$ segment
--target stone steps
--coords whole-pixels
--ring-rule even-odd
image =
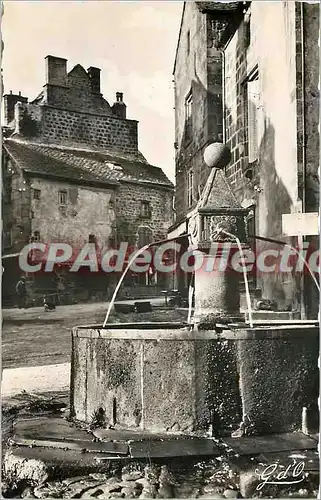
[[[80,495],[90,490],[98,498],[110,498],[102,495],[101,490],[106,494],[112,482],[117,483],[117,491],[126,497],[135,490],[135,497],[153,498],[153,492],[166,490],[171,495],[165,498],[191,498],[195,497],[234,498],[241,495],[247,498],[257,496],[259,485],[263,483],[271,469],[275,472],[271,477],[276,484],[263,484],[262,489],[265,495],[272,491],[275,499],[275,487],[284,495],[284,487],[275,476],[283,473],[291,484],[287,485],[288,490],[294,492],[307,489],[310,495],[317,490],[319,463],[317,453],[317,435],[308,436],[300,432],[220,439],[183,436],[178,434],[169,436],[155,435],[146,432],[99,429],[91,432],[82,429],[62,417],[40,416],[35,418],[19,419],[15,424],[11,444],[5,455],[4,464],[4,478],[10,485],[10,480],[23,484],[42,484],[35,493],[37,498],[47,498],[52,489],[73,483]],[[154,480],[150,471],[146,472],[146,459],[154,468]],[[293,470],[297,463],[302,463],[301,469]],[[301,473],[295,477],[293,471]],[[141,481],[138,486],[134,482]]]

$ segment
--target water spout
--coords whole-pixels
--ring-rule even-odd
[[[296,248],[289,244],[288,243],[273,239],[269,238],[262,237],[256,236],[254,236],[249,238],[254,239],[255,239],[274,243],[285,246],[287,246],[292,249],[305,265],[307,268],[320,294],[320,287],[318,282],[312,270],[307,261]]]
[[[118,292],[125,276],[130,267],[135,260],[137,256],[149,248],[171,241],[174,241],[180,239],[185,238],[189,236],[189,234],[185,234],[176,237],[167,239],[152,243],[146,245],[138,249],[131,258],[128,263],[119,280],[115,289],[108,307],[103,326],[104,329],[108,320]]]
[[[303,262],[307,268],[316,286],[320,294],[320,287],[314,274],[308,263],[297,249],[292,246],[288,244],[285,245],[288,246],[293,250],[295,251],[295,252],[298,256]]]
[[[250,328],[253,328],[253,323],[252,310],[251,301],[247,276],[246,265],[245,261],[244,254],[241,243],[238,237],[220,228],[220,232],[223,233],[228,236],[233,238],[236,242],[240,253],[242,269],[244,278],[246,297],[247,305],[249,320]]]
[[[189,287],[188,302],[188,314],[187,323],[190,324],[191,322],[192,306],[194,290],[194,288],[191,283]]]

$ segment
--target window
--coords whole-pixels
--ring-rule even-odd
[[[190,92],[186,99],[185,104],[185,134],[186,140],[191,140],[192,136],[192,126],[193,128],[192,119],[192,109],[193,99],[192,92]]]
[[[187,55],[191,54],[190,53],[190,32],[188,29],[187,36],[187,42],[186,40],[187,46]]]
[[[67,191],[59,191],[58,196],[59,200],[59,204],[62,205],[66,205],[67,203]]]
[[[41,190],[39,189],[33,189],[33,199],[38,200],[40,200],[41,192]]]
[[[96,244],[97,242],[96,236],[93,234],[89,234],[88,241],[88,243],[91,243]]]
[[[261,102],[259,82],[258,75],[253,79],[248,81],[246,86],[247,108],[247,129],[248,151],[249,164],[257,160],[259,155],[260,145],[262,139],[263,123],[262,107]]]
[[[32,209],[30,213],[30,218],[33,219],[34,219],[35,215],[34,211]]]
[[[146,245],[152,242],[153,240],[153,233],[151,229],[147,227],[139,227],[137,233],[138,239],[137,243],[139,248],[141,248]]]
[[[190,207],[193,205],[194,199],[193,193],[194,189],[194,176],[193,171],[189,171],[187,175],[187,191],[188,203],[188,207]]]
[[[141,204],[141,217],[146,218],[150,218],[151,216],[151,209],[150,202],[148,201],[142,201]]]
[[[34,231],[33,237],[33,241],[36,242],[40,241],[40,232],[38,231]]]
[[[249,13],[247,13],[244,18],[244,47],[247,48],[250,46],[251,42],[251,17]]]

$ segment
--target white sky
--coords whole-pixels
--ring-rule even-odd
[[[25,0],[21,1],[7,0],[4,4],[4,15],[2,20],[4,48],[3,63],[4,92],[21,93],[31,100],[41,91],[45,81],[45,56],[50,54],[68,59],[68,71],[79,62],[86,70],[90,65],[101,68],[101,90],[110,104],[114,103],[116,90],[124,92],[124,100],[127,105],[127,117],[139,121],[139,148],[150,163],[162,167],[170,178],[174,179],[174,99],[172,79],[172,72],[183,1],[143,1],[123,2],[108,0],[66,1],[55,1]]]

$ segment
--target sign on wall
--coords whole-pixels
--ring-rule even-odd
[[[318,212],[313,212],[309,213],[282,214],[282,231],[284,236],[311,236],[319,234],[319,216]]]

